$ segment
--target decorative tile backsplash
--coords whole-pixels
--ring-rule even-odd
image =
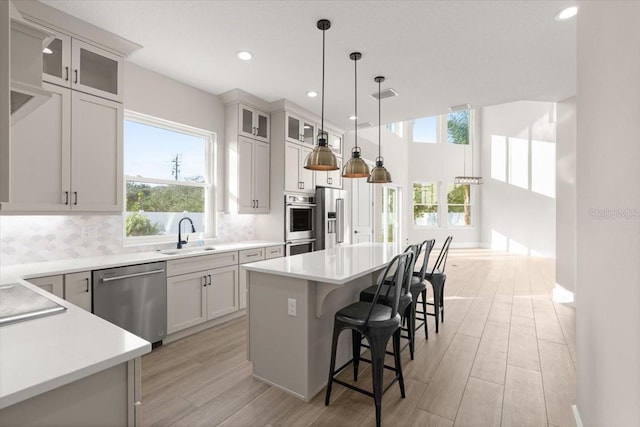
[[[0,216],[0,264],[4,266],[27,263],[92,256],[108,255],[152,250],[171,247],[174,243],[128,247],[123,246],[123,222],[121,216],[109,216],[95,215],[93,216]],[[255,216],[223,213],[217,213],[218,238],[206,240],[206,244],[224,243],[249,240],[255,240]]]

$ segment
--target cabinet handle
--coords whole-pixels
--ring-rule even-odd
[[[69,67],[67,66],[65,66],[65,81],[69,81]]]
[[[302,186],[301,190],[302,189],[304,189],[305,185],[305,183],[303,182],[301,182]]]
[[[208,283],[210,287],[212,284],[212,277],[209,273],[208,277],[209,279],[209,283]]]
[[[85,278],[86,282],[86,288],[85,292],[88,293],[89,293],[89,278]]]
[[[205,275],[206,276],[202,276],[204,284],[203,283],[203,287],[206,287],[207,285],[207,276]]]
[[[74,205],[78,205],[78,192],[76,191],[72,192],[74,193]]]
[[[327,180],[328,184],[332,184],[332,178],[327,178]]]
[[[65,205],[69,205],[69,191],[65,191]]]
[[[74,70],[75,79],[74,84],[77,84],[78,82],[78,70],[76,70],[78,69]]]

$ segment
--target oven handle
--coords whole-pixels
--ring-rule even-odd
[[[303,207],[307,207],[311,208],[312,207],[316,207],[316,204],[314,203],[286,203],[286,206]]]
[[[318,239],[306,239],[304,240],[286,241],[286,245],[290,245],[288,246],[294,245],[311,243],[316,241]]]

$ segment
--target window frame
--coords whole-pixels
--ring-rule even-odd
[[[126,109],[124,115],[124,122],[129,121],[202,138],[205,140],[205,182],[201,183],[127,175],[123,172],[123,203],[122,222],[123,228],[122,233],[124,246],[132,246],[152,244],[177,242],[178,233],[147,236],[126,236],[127,199],[127,182],[129,181],[153,184],[174,185],[200,187],[204,189],[204,219],[205,229],[195,233],[202,234],[203,238],[217,238],[216,227],[216,190],[217,140],[217,133],[209,131]],[[124,163],[124,149],[123,151],[123,165]]]
[[[411,188],[411,212],[412,218],[411,223],[413,228],[428,229],[441,228],[442,215],[440,214],[441,206],[441,188],[442,186],[440,181],[413,181]],[[436,206],[436,225],[421,225],[416,223],[415,211],[414,209],[416,205],[415,200],[415,184],[423,185],[421,186],[434,184],[436,187],[436,204],[418,204],[424,206]]]

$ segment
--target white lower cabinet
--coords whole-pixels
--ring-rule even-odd
[[[202,256],[167,262],[167,269],[169,276],[174,271],[185,272],[191,264],[194,270],[189,273],[170,276],[167,279],[167,333],[170,334],[199,324],[233,312],[239,310],[239,305],[237,296],[238,282],[237,252],[233,252],[234,256],[230,258],[228,253],[208,256]],[[203,269],[203,265],[216,265],[221,262],[229,262],[233,263],[224,267]]]
[[[239,260],[240,264],[243,264],[263,260],[265,259],[265,248],[259,248],[257,249],[244,250],[239,252]],[[247,295],[246,292],[247,276],[247,272],[241,270],[239,280],[239,308],[242,309],[246,308]]]
[[[92,312],[92,299],[91,276],[91,272],[89,271],[69,274],[64,275],[64,299],[80,307],[89,312]]]
[[[85,271],[76,273],[27,279],[27,281],[41,288],[82,308],[87,311],[91,312],[92,306],[91,271]]]
[[[60,298],[64,298],[64,279],[62,275],[57,275],[55,276],[41,277],[37,278],[27,279],[28,282],[34,285],[39,287],[44,290],[57,296]]]

